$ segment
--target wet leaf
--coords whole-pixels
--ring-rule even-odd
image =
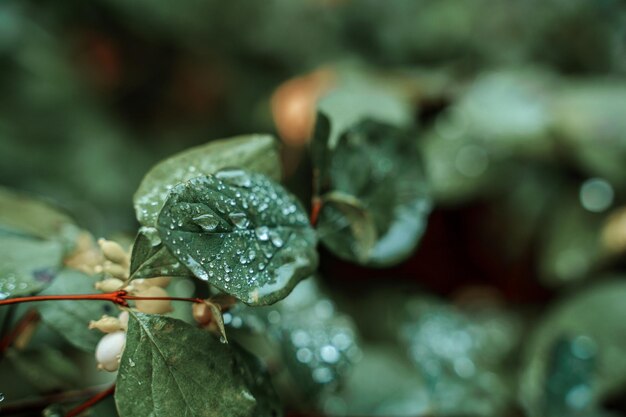
[[[311,275],[317,265],[316,236],[300,203],[283,188],[263,175],[237,170],[223,170],[212,176],[199,177],[174,187],[158,218],[158,231],[166,247],[196,276],[250,305],[270,304],[286,296],[300,280]]]
[[[320,236],[323,243],[341,257],[363,264],[382,266],[397,263],[411,254],[423,234],[431,204],[427,185],[415,137],[411,132],[370,120],[363,120],[343,132],[334,148],[328,141],[330,160],[323,165],[328,171],[326,178],[329,183],[321,185],[320,190],[333,193],[326,199],[334,202],[330,209],[322,210],[318,225],[319,229],[324,231]],[[351,243],[346,242],[345,225],[357,222],[351,226],[352,234]],[[337,195],[342,195],[342,209],[338,210]],[[371,250],[367,249],[373,236],[378,237]],[[371,219],[375,232],[367,231],[371,226],[367,218]],[[349,196],[353,199],[351,203],[346,203]],[[361,233],[355,234],[356,229]]]
[[[61,243],[54,241],[44,241],[13,235],[1,235],[0,240],[0,299],[34,294],[44,289],[54,278],[61,265],[63,249]]]
[[[269,135],[248,135],[214,141],[207,144],[186,150],[162,161],[153,167],[145,176],[134,196],[134,203],[137,217],[140,223],[145,226],[155,226],[159,212],[163,206],[171,189],[176,185],[195,177],[214,173],[222,168],[237,167],[264,174],[277,180],[281,177],[280,163],[277,143],[274,137]]]
[[[37,305],[43,321],[62,336],[70,343],[78,348],[89,352],[94,351],[97,344],[103,335],[100,331],[88,329],[89,320],[98,320],[104,313],[115,317],[120,311],[111,303],[106,301],[84,300],[43,301]],[[94,284],[99,279],[75,270],[67,269],[61,272],[50,287],[43,293],[52,295],[65,294],[95,294]]]
[[[554,365],[553,352],[558,343],[564,338],[574,343],[574,354],[581,359],[586,357],[594,362],[593,372],[585,376],[585,385],[591,387],[587,394],[591,396],[588,405],[595,408],[604,398],[622,388],[626,382],[626,359],[623,353],[626,348],[626,302],[626,281],[620,276],[565,299],[551,310],[534,331],[526,345],[520,389],[520,399],[529,416],[545,416],[544,403],[545,387],[551,377],[550,372]],[[568,379],[581,377],[581,375],[572,373],[573,369],[567,366],[568,375],[561,376]]]
[[[193,276],[190,270],[183,265],[169,250],[166,246],[161,243],[154,245],[146,235],[140,231],[133,245],[131,256],[130,275],[131,279],[138,278],[149,278],[162,276],[177,277],[181,277]]]
[[[223,344],[210,333],[192,326],[182,321],[161,316],[131,313],[125,350],[122,356],[116,386],[115,399],[121,417],[156,415],[184,415],[225,417],[274,416],[282,415],[276,396],[266,375],[261,369],[257,361],[247,353],[231,344]]]
[[[336,387],[340,386],[360,356],[360,351],[356,329],[351,317],[338,310],[335,303],[320,289],[315,278],[311,277],[297,286],[286,298],[270,306],[260,307],[251,307],[239,304],[223,314],[231,338],[236,340],[243,334],[247,336],[240,339],[244,345],[268,363],[283,363],[284,367],[274,379],[278,392],[287,392],[291,405],[303,410],[314,405],[325,394],[332,393]]]
[[[366,210],[357,198],[338,192],[331,192],[324,195],[318,221],[318,234],[321,240],[336,254],[346,259],[355,259],[360,262],[367,262],[376,244],[377,238],[376,226],[370,212]]]

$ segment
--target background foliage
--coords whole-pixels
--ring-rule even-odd
[[[343,415],[472,416],[626,416],[626,384],[623,256],[626,251],[626,80],[626,8],[620,0],[527,1],[379,0],[137,1],[112,0],[45,2],[4,0],[0,5],[0,173],[1,184],[60,206],[77,224],[99,236],[131,238],[137,228],[132,201],[145,173],[157,162],[179,151],[217,139],[251,133],[273,133],[281,137],[284,185],[303,200],[309,211],[312,191],[325,191],[328,203],[319,218],[321,248],[319,277],[303,281],[283,303],[259,308],[237,307],[223,317],[228,329],[265,361],[286,412]],[[0,387],[6,408],[42,395],[108,383],[111,375],[95,372],[88,336],[71,348],[58,329],[64,322],[52,320],[41,325],[26,349],[9,351],[0,364]],[[1,293],[17,295],[40,289],[60,266],[60,256],[78,233],[61,218],[33,227],[32,218],[48,218],[44,207],[0,206],[0,274],[14,278],[0,282]],[[292,79],[321,80],[326,70],[342,93],[323,99],[319,105],[334,126],[325,139],[337,150],[330,160],[313,144],[311,151],[281,123],[280,91]],[[354,202],[387,201],[415,238],[399,259],[376,258],[382,237],[392,232],[393,221]],[[420,155],[391,161],[393,169],[380,168],[387,151],[376,136],[390,125],[402,127],[393,137],[410,137],[406,155]],[[352,218],[359,228],[329,239],[337,213]],[[196,288],[190,279],[174,281],[170,293],[188,296]],[[28,307],[0,312],[3,333]],[[362,177],[354,156],[372,161],[374,177]],[[355,126],[354,108],[375,116],[378,122]],[[24,264],[20,257],[24,246],[41,253],[36,264]],[[24,222],[5,221],[1,212],[24,212]],[[93,415],[114,416],[111,403],[93,409]],[[311,161],[324,168],[320,184],[313,181]],[[428,190],[401,191],[425,177]],[[395,187],[404,198],[396,202],[384,194]],[[258,170],[279,178],[265,159]],[[353,168],[358,174],[347,175],[337,167]],[[21,280],[36,271],[38,280]],[[188,319],[180,308],[173,315]]]

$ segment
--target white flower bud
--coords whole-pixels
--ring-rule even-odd
[[[90,321],[89,325],[89,329],[97,329],[105,333],[110,333],[118,331],[123,329],[121,322],[118,318],[108,316],[104,315],[99,320],[95,321]]]
[[[162,314],[172,311],[171,302],[168,300],[136,300],[135,305],[138,311],[150,314]],[[139,297],[168,297],[168,293],[163,289],[159,287],[153,286],[136,292],[135,295]]]
[[[99,342],[96,348],[95,357],[99,368],[111,372],[118,370],[121,355],[125,346],[126,338],[126,333],[123,331],[119,331],[107,334],[106,334]]]
[[[138,279],[132,280],[131,284],[134,289],[140,291],[154,286],[164,288],[168,286],[171,280],[171,277],[157,277],[153,278]]]
[[[129,271],[128,267],[113,263],[109,261],[105,261],[103,265],[103,271],[108,274],[115,278],[123,279],[123,280],[127,279],[129,275]]]
[[[108,278],[101,281],[95,282],[95,288],[103,292],[111,292],[116,291],[122,288],[125,284],[125,282],[117,278]]]
[[[107,240],[101,238],[97,241],[105,257],[106,258],[114,263],[122,265],[129,265],[129,256],[125,250],[116,242]]]
[[[129,315],[128,311],[122,311],[118,316],[122,329],[126,331],[128,329]]]

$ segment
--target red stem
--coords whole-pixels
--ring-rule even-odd
[[[128,304],[126,300],[156,300],[179,301],[183,301],[197,303],[205,302],[201,299],[197,298],[173,297],[143,297],[128,295],[127,291],[121,290],[110,293],[96,294],[66,295],[55,295],[33,296],[13,298],[4,300],[0,300],[0,306],[28,302],[44,301],[63,300],[92,300],[109,301],[128,308]]]
[[[115,384],[107,389],[96,394],[81,404],[70,410],[64,417],[74,417],[78,416],[85,411],[96,404],[114,393],[115,389]]]
[[[318,197],[314,197],[312,201],[312,205],[311,209],[310,220],[312,226],[316,226],[322,204],[321,203],[321,199]]]
[[[197,298],[174,297],[141,297],[129,295],[125,295],[123,298],[126,300],[156,300],[179,301],[184,301],[196,303],[202,303],[205,301],[204,300]]]
[[[0,306],[28,302],[44,301],[63,300],[92,300],[109,301],[122,306],[129,306],[125,300],[126,292],[121,290],[115,292],[100,294],[63,295],[55,295],[33,296],[22,297],[0,300]]]

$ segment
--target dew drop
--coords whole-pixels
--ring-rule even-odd
[[[270,231],[270,238],[273,245],[279,248],[283,246],[284,242],[280,235],[275,231]]]
[[[251,179],[244,171],[237,169],[226,169],[219,172],[215,174],[215,177],[228,183],[237,186],[247,188],[251,187],[252,183]]]
[[[234,213],[229,213],[228,217],[237,228],[241,229],[245,229],[249,224],[249,220],[244,213],[236,212],[232,212]]]
[[[203,214],[193,218],[194,222],[200,226],[203,230],[207,232],[211,232],[216,230],[219,224],[219,220],[214,216],[210,214]]]
[[[269,232],[269,228],[265,226],[261,226],[261,227],[256,228],[255,232],[258,239],[262,241],[268,241],[270,237]]]

